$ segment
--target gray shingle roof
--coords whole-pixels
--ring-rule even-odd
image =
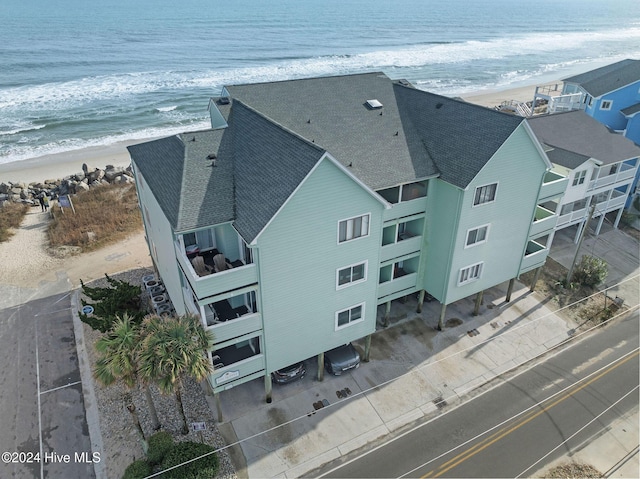
[[[235,176],[236,186],[235,193],[236,209],[235,228],[248,243],[255,238],[325,153],[321,148],[308,142],[271,121],[239,101],[234,101],[229,121],[234,132],[235,166]]]
[[[381,72],[363,74],[317,78],[257,84],[238,85],[226,87],[234,99],[238,99],[290,130],[324,148],[365,184],[375,190],[435,175],[438,171],[422,145],[419,138],[406,122],[406,116],[399,111],[392,81]],[[380,109],[371,109],[366,106],[366,100],[377,99],[384,106]]]
[[[596,159],[604,164],[613,163],[640,156],[640,147],[636,146],[632,141],[611,131],[605,126],[581,110],[534,117],[527,120],[539,141],[551,147],[561,148],[572,153]],[[564,155],[556,156],[559,164],[574,169],[576,158],[566,164],[562,162]]]
[[[413,129],[422,142],[441,173],[441,179],[460,188],[466,187],[519,125],[523,122],[523,118],[461,101],[410,88],[396,83],[395,88],[399,104],[404,116],[412,123]]]
[[[446,181],[464,189],[524,119],[475,105],[418,90],[404,81],[391,81],[383,73],[363,74],[225,87],[231,95],[231,104],[219,107],[228,123],[227,128],[184,134],[129,147],[132,159],[149,184],[175,231],[182,232],[230,221],[248,243],[254,239],[327,151],[365,184],[375,190],[439,175]],[[377,99],[383,108],[368,108],[366,101]],[[211,167],[210,154],[215,154],[217,166]]]
[[[621,111],[622,114],[626,116],[630,116],[640,111],[640,102],[626,108],[622,110]]]
[[[564,166],[573,170],[577,168],[588,160],[590,156],[573,152],[557,147],[551,147],[546,152],[549,159],[552,163]]]
[[[186,231],[209,225],[231,221],[234,217],[233,184],[233,151],[229,139],[228,130],[207,130],[183,134],[139,144],[128,147],[132,160],[149,185],[171,225],[175,231]],[[206,157],[211,154],[217,154],[216,167],[212,167],[212,161]]]
[[[588,93],[594,97],[598,97],[604,94],[608,93],[635,82],[640,81],[640,60],[626,59],[621,61],[596,69],[564,79],[563,82],[578,84]]]

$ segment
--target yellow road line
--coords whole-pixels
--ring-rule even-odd
[[[539,410],[533,410],[528,415],[521,418],[519,422],[513,426],[506,426],[469,449],[463,452],[421,477],[424,479],[430,477],[438,477],[470,458],[531,421],[552,408],[570,397],[636,356],[640,354],[639,350],[619,362],[611,366],[578,387],[555,400],[555,401]]]

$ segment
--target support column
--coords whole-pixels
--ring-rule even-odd
[[[324,353],[320,353],[317,357],[317,363],[318,369],[317,380],[319,381],[323,381],[324,377]]]
[[[265,386],[266,398],[266,402],[270,404],[272,401],[272,379],[270,374],[266,372],[265,377]]]
[[[365,337],[365,348],[363,361],[365,362],[369,362],[370,358],[370,354],[371,342],[372,335],[370,334]]]
[[[441,311],[437,328],[440,332],[441,331],[444,329],[444,321],[446,310],[446,304],[442,304],[441,307]]]
[[[421,313],[422,312],[422,308],[425,295],[425,290],[420,290],[418,298],[417,313]]]
[[[222,408],[221,407],[220,397],[219,393],[214,393],[214,399],[218,418],[218,422],[223,422]]]
[[[477,293],[475,303],[475,307],[473,312],[473,316],[478,316],[479,314],[479,310],[482,303],[483,295],[483,291],[481,291]]]
[[[505,302],[510,302],[515,282],[515,278],[511,278],[509,282],[506,297]]]
[[[535,287],[537,283],[541,272],[543,267],[542,266],[538,268],[537,268],[535,272],[534,277],[530,286],[530,290],[531,292],[535,291]]]
[[[599,235],[601,228],[605,219],[605,213],[601,214],[595,232],[596,237],[598,235]]]
[[[385,314],[383,320],[383,327],[385,327],[386,328],[389,324],[389,319],[391,307],[391,301],[389,301],[385,303]]]
[[[585,224],[584,220],[583,222],[579,223],[577,229],[576,234],[574,238],[574,244],[577,244],[581,235],[583,229]]]
[[[618,228],[620,220],[621,220],[624,210],[624,209],[625,208],[621,207],[618,212],[616,216],[616,218],[613,226],[616,230]]]

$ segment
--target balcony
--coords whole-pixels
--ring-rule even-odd
[[[259,377],[264,376],[265,362],[263,354],[256,354],[225,366],[215,367],[214,372],[208,376],[208,380],[214,392],[219,392],[232,387]],[[214,351],[214,355],[219,356],[219,351]]]
[[[545,175],[538,200],[540,202],[563,195],[566,189],[568,183],[568,179],[562,175],[549,170]]]
[[[558,220],[558,216],[554,212],[547,209],[543,207],[538,205],[536,208],[535,216],[530,232],[529,236],[536,236],[540,234],[545,232],[549,232],[555,228]]]
[[[384,301],[388,301],[407,294],[414,291],[417,283],[417,273],[410,273],[405,275],[383,283],[378,285],[378,299]]]
[[[541,266],[545,263],[548,253],[548,249],[543,245],[535,241],[529,241],[526,250],[524,257],[521,264],[520,273],[523,273]]]
[[[627,180],[633,179],[635,175],[637,167],[626,163],[622,163],[616,172],[607,174],[602,176],[599,174],[605,171],[601,167],[597,178],[589,182],[588,191],[617,184]]]
[[[380,261],[383,262],[396,258],[420,251],[422,246],[422,236],[405,236],[399,241],[381,247],[380,256]]]
[[[208,270],[206,275],[200,276],[196,271],[192,262],[178,242],[175,242],[175,251],[178,262],[185,274],[193,292],[197,298],[202,298],[219,294],[253,284],[258,282],[257,267],[253,264],[245,264],[240,260],[236,260],[231,263],[232,267],[218,272],[213,272],[213,270]],[[206,258],[204,263],[207,264]]]
[[[598,195],[594,197],[596,204],[596,211],[599,213],[605,213],[610,211],[615,210],[624,206],[627,198],[627,194],[620,191],[612,190],[610,199],[608,193],[601,194],[602,196]]]

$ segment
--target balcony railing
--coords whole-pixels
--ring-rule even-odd
[[[543,207],[538,205],[536,208],[535,218],[530,231],[530,236],[536,236],[542,233],[553,230],[555,228],[558,218],[554,212],[547,209]]]
[[[636,167],[626,164],[622,164],[620,168],[616,173],[603,176],[589,182],[588,190],[592,190],[611,185],[631,179],[635,176],[636,171]]]
[[[258,354],[237,362],[215,369],[213,373],[208,376],[208,380],[214,392],[218,392],[231,387],[264,375],[265,363],[264,354]],[[217,353],[214,351],[214,355]]]
[[[378,297],[379,299],[388,297],[396,293],[403,292],[406,290],[416,287],[417,277],[417,273],[409,273],[378,285]]]
[[[587,212],[587,208],[581,208],[581,209],[567,213],[558,217],[557,226],[563,226],[575,223],[582,220],[586,216]]]
[[[383,220],[386,221],[405,217],[426,212],[427,196],[413,200],[393,204],[391,209],[385,209],[383,213]]]
[[[541,266],[545,263],[548,253],[548,249],[543,245],[534,241],[528,241],[527,248],[520,269],[520,273],[523,273]]]
[[[209,314],[207,314],[207,329],[211,331],[214,335],[214,344],[220,343],[260,330],[262,326],[261,316],[260,313],[249,313],[238,318],[221,322],[209,321]]]
[[[413,236],[409,237],[406,237],[395,243],[389,244],[381,247],[380,260],[382,262],[420,251],[422,246],[422,236]]]
[[[196,272],[192,263],[185,252],[181,248],[177,241],[175,244],[175,251],[177,260],[185,274],[192,289],[197,298],[203,298],[257,283],[258,279],[257,274],[257,269],[255,264],[239,265],[233,268],[203,276],[199,276]]]
[[[541,202],[564,194],[568,182],[568,178],[552,171],[548,171],[545,175],[541,189],[538,201]]]
[[[619,191],[614,190],[611,195],[611,199],[606,199],[597,203],[596,206],[596,211],[599,213],[605,213],[617,209],[621,207],[625,204],[627,198],[627,194]]]

